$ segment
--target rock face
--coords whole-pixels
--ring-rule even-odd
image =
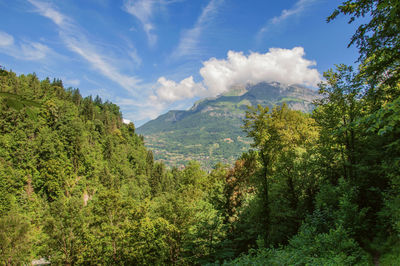
[[[163,160],[168,166],[180,166],[191,160],[199,160],[205,168],[211,168],[218,162],[231,163],[250,147],[251,140],[248,139],[242,129],[244,115],[249,105],[259,105],[271,107],[285,103],[291,108],[305,112],[311,112],[313,108],[312,101],[318,97],[318,93],[314,90],[295,85],[287,86],[274,82],[272,83],[261,83],[254,85],[236,86],[226,93],[214,98],[207,98],[197,102],[188,110],[184,111],[172,110],[145,124],[138,128],[137,132],[143,135],[147,146],[152,149],[157,160]]]

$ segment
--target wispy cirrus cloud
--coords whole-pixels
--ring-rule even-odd
[[[198,47],[200,39],[203,32],[211,23],[218,13],[218,8],[220,7],[224,0],[211,0],[207,5],[202,11],[195,24],[192,28],[184,31],[182,35],[178,45],[172,55],[173,58],[178,58],[190,55],[195,56],[199,55],[203,51]]]
[[[10,46],[14,44],[14,40],[13,36],[5,32],[1,31],[0,32],[0,47],[6,47]]]
[[[132,99],[124,98],[118,98],[116,102],[119,106],[123,107],[126,111],[124,117],[125,118],[135,121],[135,125],[139,126],[144,123],[150,119],[154,119],[166,110],[166,104],[159,102],[152,102],[144,100],[140,102],[136,100]]]
[[[129,56],[137,66],[140,66],[142,64],[142,60],[137,51],[133,46],[128,53]]]
[[[64,84],[68,86],[72,86],[76,87],[80,85],[80,80],[78,79],[70,79],[66,77],[62,77],[62,80]]]
[[[178,2],[181,2],[185,0],[124,0],[123,10],[130,14],[140,21],[143,29],[147,36],[148,41],[150,46],[154,46],[156,43],[158,38],[155,32],[156,26],[152,21],[156,12],[163,9],[164,6]],[[136,30],[136,27],[131,27],[130,30]]]
[[[50,19],[56,24],[59,26],[66,24],[69,20],[68,18],[58,11],[52,7],[50,3],[33,0],[28,0],[31,4],[37,8],[37,12],[46,17]]]
[[[6,32],[0,31],[0,52],[21,60],[34,61],[41,60],[47,58],[50,54],[55,55],[55,52],[47,46],[41,43],[24,40],[20,41],[16,44],[14,37]]]
[[[37,60],[44,59],[45,57],[53,52],[49,47],[41,43],[37,42],[25,42],[20,45],[20,49],[19,50],[20,54],[19,55],[15,55],[15,57],[22,59],[29,60]]]
[[[157,36],[154,32],[155,27],[151,20],[153,16],[156,5],[161,1],[149,0],[127,0],[124,4],[124,10],[135,17],[140,21],[145,32],[147,36],[149,44],[152,46],[157,42]]]
[[[301,15],[304,12],[313,4],[319,0],[298,0],[291,8],[282,10],[281,14],[272,18],[268,20],[264,26],[259,30],[257,35],[257,39],[259,39],[266,33],[274,27],[284,22],[292,17]]]
[[[60,12],[50,3],[37,0],[28,0],[36,9],[35,11],[41,15],[50,19],[57,25],[60,37],[66,47],[71,51],[79,55],[91,65],[95,69],[99,71],[102,75],[116,83],[131,93],[137,95],[138,84],[142,81],[136,77],[124,74],[118,68],[111,59],[107,57],[104,53],[100,52],[101,48],[96,46],[90,42],[78,25],[70,18]]]

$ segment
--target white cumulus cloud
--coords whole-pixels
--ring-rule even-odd
[[[205,97],[216,96],[229,90],[232,86],[242,84],[255,84],[261,82],[277,82],[288,85],[295,84],[300,84],[311,87],[316,87],[321,80],[321,76],[319,72],[312,67],[316,65],[316,62],[304,58],[305,54],[303,47],[296,47],[292,49],[272,48],[266,53],[261,53],[253,52],[246,56],[243,52],[229,51],[226,59],[220,59],[212,58],[203,62],[203,66],[200,70],[202,81],[196,83],[191,76],[179,82],[172,81],[162,77],[158,79],[158,85],[150,97],[150,101],[154,104],[169,103],[185,99],[189,99],[195,97]]]
[[[271,48],[267,53],[262,54],[253,52],[247,56],[240,52],[229,51],[226,59],[220,59],[212,58],[203,63],[204,67],[199,70],[209,95],[212,96],[228,91],[231,86],[239,84],[266,82],[271,82],[276,81],[285,84],[302,84],[307,86],[316,87],[322,78],[316,69],[310,68],[316,65],[316,61],[311,61],[304,58],[305,54],[303,47],[296,47],[292,49]]]
[[[131,120],[123,118],[123,122],[124,124],[128,124],[131,123]]]
[[[189,77],[177,83],[171,80],[168,80],[164,77],[160,77],[158,80],[159,87],[156,90],[155,95],[151,95],[150,98],[153,101],[169,102],[173,102],[189,98],[192,98],[200,94],[204,93],[205,89],[200,83],[195,83],[192,76]]]

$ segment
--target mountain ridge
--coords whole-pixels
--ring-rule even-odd
[[[231,163],[242,153],[250,147],[250,141],[241,128],[245,112],[250,105],[254,106],[258,104],[271,107],[285,103],[292,109],[309,112],[313,109],[312,101],[318,97],[317,91],[298,85],[284,85],[277,82],[267,83],[263,82],[253,85],[249,84],[236,86],[227,92],[215,97],[202,99],[194,103],[189,110],[171,110],[137,128],[137,132],[143,135],[147,145],[154,153],[156,160],[162,160],[169,166],[180,166],[191,160],[196,160],[201,162],[203,166],[210,169],[219,161],[226,163]]]

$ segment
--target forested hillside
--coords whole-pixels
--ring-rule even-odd
[[[138,133],[143,135],[147,147],[153,151],[155,160],[162,161],[168,166],[183,166],[192,160],[198,161],[206,169],[211,170],[217,162],[233,164],[238,157],[250,148],[250,142],[242,128],[245,113],[249,106],[256,106],[260,104],[271,108],[276,105],[281,105],[285,103],[292,109],[299,110],[305,112],[311,112],[313,108],[312,102],[319,97],[317,91],[297,85],[286,85],[275,82],[268,83],[264,82],[256,84],[238,85],[233,87],[227,92],[214,98],[208,98],[197,101],[189,110],[171,111],[148,122],[137,129]]]
[[[19,76],[3,68],[0,73],[0,265],[21,265],[42,257],[56,265],[198,265],[398,265],[400,258],[400,62],[399,5],[392,1],[358,1],[345,1],[328,20],[342,14],[350,15],[352,21],[367,14],[369,20],[359,28],[351,40],[360,50],[359,69],[341,65],[326,72],[312,115],[292,110],[285,104],[272,108],[259,105],[246,111],[244,128],[254,148],[246,152],[231,166],[217,164],[209,174],[203,171],[198,163],[190,162],[183,170],[167,169],[164,164],[154,162],[153,155],[145,147],[133,124],[124,125],[118,106],[95,97],[82,97],[77,89],[64,89],[61,80],[40,80],[33,74]]]
[[[194,162],[182,171],[166,171],[162,164],[154,163],[152,154],[144,147],[142,137],[136,135],[134,124],[124,125],[118,106],[108,102],[104,102],[98,97],[82,97],[77,89],[64,89],[61,80],[50,81],[46,79],[41,81],[33,74],[17,76],[11,71],[1,70],[0,82],[1,96],[0,115],[0,265],[17,265],[42,257],[46,258],[56,265],[96,264],[117,265],[170,264],[191,264],[202,258],[209,258],[224,235],[221,215],[214,205],[222,195],[222,176],[206,175]]]

